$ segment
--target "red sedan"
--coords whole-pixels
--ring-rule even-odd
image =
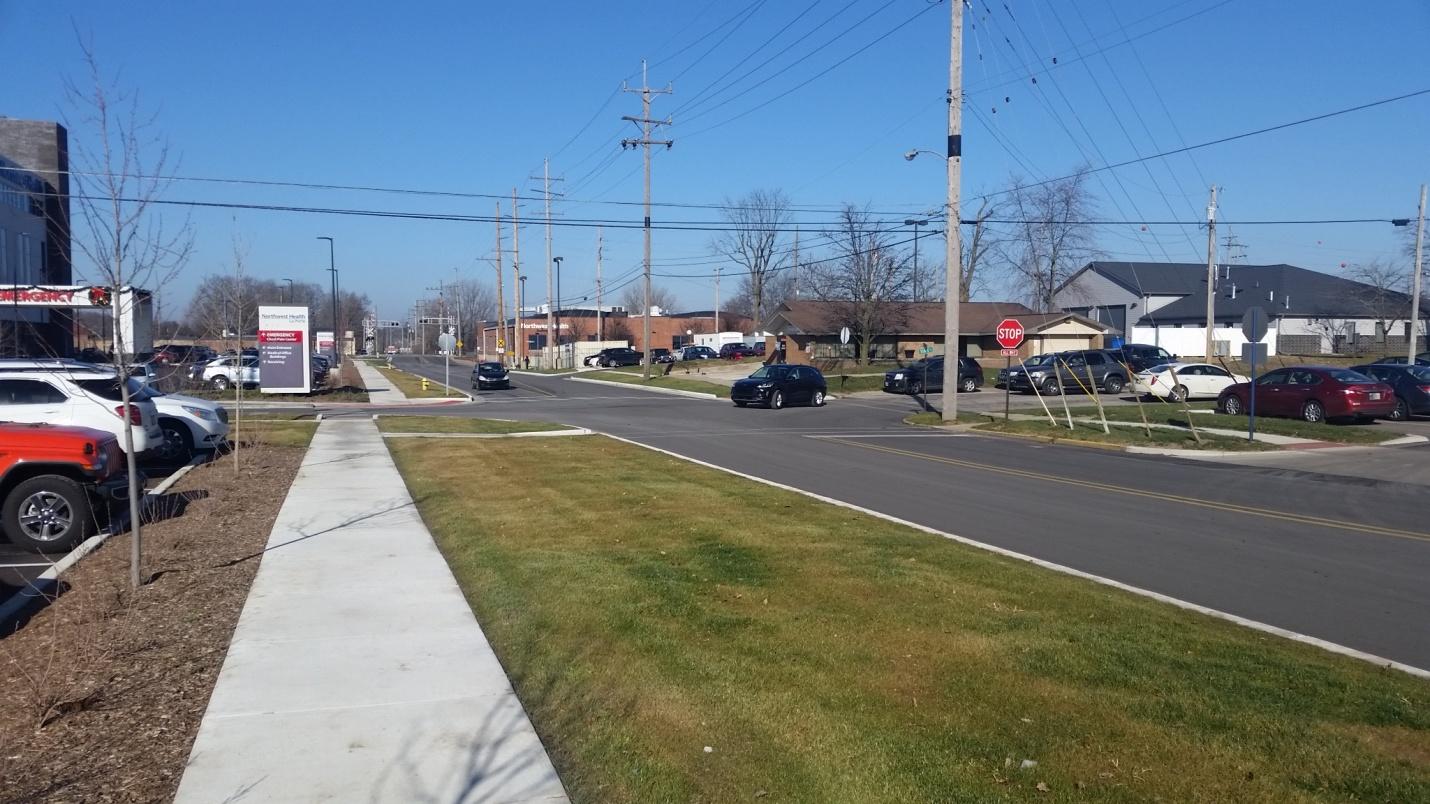
[[[1309,422],[1322,422],[1334,419],[1364,419],[1389,417],[1395,408],[1394,390],[1375,379],[1348,369],[1332,367],[1311,366],[1283,368],[1268,372],[1255,380],[1257,414],[1300,418]],[[1249,409],[1251,383],[1238,383],[1225,389],[1218,398],[1218,411],[1232,415],[1245,414]]]

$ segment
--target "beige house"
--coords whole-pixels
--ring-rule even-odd
[[[1000,348],[995,339],[995,329],[1005,317],[1017,318],[1025,328],[1025,341],[1019,352],[1025,357],[1046,352],[1100,347],[1111,327],[1073,313],[1038,313],[1017,302],[964,302],[960,310],[960,353],[972,357],[999,356]],[[843,326],[831,304],[818,301],[789,301],[781,305],[762,325],[770,335],[768,349],[776,348],[779,335],[785,336],[787,360],[796,362],[856,357],[857,341],[840,344],[840,331]],[[944,304],[938,301],[901,304],[898,331],[876,336],[871,346],[872,359],[909,360],[922,356],[926,346],[932,355],[944,353]]]

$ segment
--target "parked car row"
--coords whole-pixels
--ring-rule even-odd
[[[886,372],[882,386],[885,392],[915,394],[944,391],[945,357],[933,356],[912,363],[906,366]],[[983,369],[976,359],[969,357],[960,357],[956,387],[959,392],[973,392],[984,384]]]

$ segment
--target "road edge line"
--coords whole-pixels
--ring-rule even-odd
[[[692,398],[719,401],[724,399],[712,393],[688,391],[679,389],[661,388],[651,387],[635,383],[627,383],[615,381],[601,380],[578,377],[566,377],[568,381],[596,384],[613,387],[632,388],[649,392],[680,396]]]
[[[1069,575],[1245,627],[1323,649],[1330,652],[1430,680],[1430,671],[1346,646],[1166,595],[1036,557],[926,526],[854,504],[693,458],[668,450],[604,432],[606,437],[692,463],[776,488],[788,491],[996,554],[1022,561],[1063,574]]]

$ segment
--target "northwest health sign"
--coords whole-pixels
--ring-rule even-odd
[[[258,335],[261,391],[265,393],[310,393],[312,389],[312,375],[310,351],[308,308],[293,306],[259,306]]]

